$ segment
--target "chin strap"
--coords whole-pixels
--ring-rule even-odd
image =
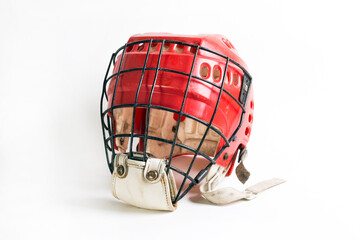
[[[219,205],[223,205],[227,204],[244,199],[249,200],[256,198],[258,194],[270,188],[285,182],[285,180],[277,178],[274,178],[260,182],[254,185],[247,188],[243,191],[239,191],[231,187],[227,187],[216,190],[213,190],[225,176],[229,168],[225,168],[218,165],[213,165],[210,169],[205,182],[200,187],[200,191],[203,197],[215,204]],[[246,147],[240,151],[239,159],[240,163],[236,170],[237,176],[242,183],[245,183],[250,174],[244,167],[243,162],[247,155]]]

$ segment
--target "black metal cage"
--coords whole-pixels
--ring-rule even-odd
[[[183,180],[179,188],[173,203],[177,202],[206,176],[210,167],[214,164],[218,158],[236,137],[235,137],[242,124],[245,112],[245,108],[247,100],[248,90],[251,84],[251,77],[247,70],[237,62],[222,54],[201,46],[184,42],[161,39],[149,39],[145,40],[128,43],[118,49],[111,57],[106,73],[102,90],[100,108],[102,129],[106,156],[109,169],[112,173],[114,169],[113,165],[115,156],[117,152],[114,148],[114,144],[115,138],[122,137],[129,137],[129,158],[141,161],[146,161],[149,155],[146,152],[146,146],[149,140],[153,140],[171,144],[171,149],[167,163],[166,171],[172,170],[183,176]],[[210,121],[208,122],[191,115],[183,112],[185,103],[189,89],[190,83],[193,78],[207,83],[219,89],[216,105]],[[151,104],[158,73],[162,71],[182,75],[188,78],[180,110],[181,111]],[[227,94],[239,105],[242,110],[241,118],[237,127],[229,139],[220,131],[212,125],[222,94]],[[163,51],[163,47],[165,43],[187,46],[196,49],[193,55],[193,59],[190,72],[183,72],[159,67]],[[195,63],[200,50],[210,53],[222,58],[226,61],[224,73],[222,74],[221,87],[212,82],[201,77],[197,76],[193,73]],[[178,119],[174,134],[173,141],[153,136],[148,135],[149,118],[151,109],[158,109],[178,114]],[[121,70],[124,60],[125,53],[129,47],[141,44],[147,44],[151,45],[154,43],[161,43],[156,68],[151,68],[147,67],[150,50],[148,46],[144,63],[142,68],[134,68]],[[126,104],[114,105],[115,96],[119,81],[120,75],[133,71],[141,71],[141,76],[138,86],[134,103],[130,104]],[[189,118],[206,126],[205,132],[197,148],[192,147],[176,142],[180,121],[182,116]],[[132,123],[130,134],[115,134],[113,121],[110,116],[114,116],[113,111],[118,108],[129,108],[133,108]],[[240,96],[238,100],[224,88],[225,77],[227,73],[227,69],[230,62],[240,69],[244,74],[240,92]],[[200,151],[202,145],[209,130],[216,132],[225,142],[224,146],[212,157]],[[193,153],[193,156],[189,168],[184,171],[173,166],[172,161],[173,153],[175,145]],[[150,70],[155,71],[155,75],[147,104],[139,104],[138,99],[145,72]],[[137,108],[147,108],[145,130],[144,134],[134,134],[134,123],[135,113]],[[199,172],[195,177],[191,177],[189,173],[198,155],[202,156],[209,161],[206,167]],[[140,154],[135,155],[133,146],[135,138],[139,139],[142,138],[144,143],[144,151]],[[115,87],[110,107],[108,107],[108,95],[107,93],[110,80],[116,77]],[[118,70],[114,73],[109,75],[111,69],[114,69],[117,56],[121,58]],[[186,180],[191,181],[184,190]]]

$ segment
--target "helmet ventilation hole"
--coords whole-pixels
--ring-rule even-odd
[[[200,68],[200,75],[201,77],[206,79],[207,78],[209,77],[210,67],[208,64],[204,63],[203,63]]]
[[[126,51],[126,52],[130,52],[133,48],[133,45],[129,45],[131,46],[127,46]]]
[[[254,109],[254,103],[252,99],[250,103],[250,108],[253,109]]]
[[[175,48],[175,51],[178,53],[182,53],[184,49],[184,45],[178,44],[177,44]]]
[[[248,121],[250,123],[252,123],[253,119],[253,118],[252,114],[249,114]]]
[[[169,51],[170,47],[170,43],[164,43],[163,47],[163,51],[165,52]]]
[[[219,66],[215,66],[213,70],[213,77],[214,81],[219,82],[221,77],[221,70]]]
[[[246,127],[245,131],[245,135],[248,136],[250,135],[251,129],[250,127]]]
[[[156,50],[158,43],[152,43],[150,48],[150,52],[152,52]]]
[[[138,46],[137,51],[139,52],[143,50],[145,46],[144,43],[140,43]]]
[[[233,85],[236,86],[237,86],[239,81],[238,82],[238,77],[237,73],[233,73]]]

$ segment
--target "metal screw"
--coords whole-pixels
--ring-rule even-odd
[[[229,155],[228,153],[225,153],[223,158],[224,160],[228,159]]]
[[[121,165],[116,169],[118,170],[116,170],[118,175],[121,176],[124,174],[125,170],[124,166],[122,165]]]
[[[233,141],[236,141],[237,140],[237,136],[236,135],[233,137]]]
[[[149,171],[146,175],[146,177],[149,181],[153,181],[156,180],[158,176],[158,172],[155,170],[151,170],[153,171]]]

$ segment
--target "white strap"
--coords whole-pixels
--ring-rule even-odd
[[[202,189],[200,186],[200,190],[202,194],[206,199],[215,204],[222,205],[228,204],[243,199],[249,200],[254,199],[257,195],[258,194],[270,188],[285,182],[286,181],[278,178],[271,178],[273,179],[266,180],[258,183],[248,188],[243,191],[239,191],[231,187],[228,187],[212,191],[202,191]]]
[[[114,170],[112,177],[112,190],[114,197],[115,197],[130,204],[141,208],[174,211],[176,208],[176,204],[173,204],[172,201],[177,193],[175,181],[171,170],[167,175],[165,169],[165,159],[148,158],[147,162],[128,159],[127,154],[119,154],[115,157]]]
[[[249,187],[243,191],[239,191],[231,187],[227,187],[217,190],[213,190],[226,173],[226,169],[217,165],[213,165],[217,168],[217,172],[211,175],[207,178],[205,183],[200,186],[200,191],[202,194],[202,196],[214,204],[223,205],[227,204],[244,199],[250,200],[255,198],[258,194],[270,188],[285,182],[285,180],[277,178],[274,178],[260,182],[254,185]]]

